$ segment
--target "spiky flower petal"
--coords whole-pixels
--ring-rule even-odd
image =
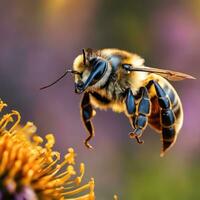
[[[95,200],[94,191],[94,180],[92,179],[86,184],[81,186],[82,179],[84,174],[85,168],[83,163],[80,164],[79,169],[79,175],[76,175],[76,171],[74,167],[76,154],[72,148],[68,148],[68,152],[64,157],[63,161],[59,162],[60,158],[60,153],[52,150],[55,140],[53,134],[47,134],[45,143],[42,138],[36,135],[36,126],[31,122],[27,122],[26,126],[19,126],[21,116],[17,111],[13,111],[2,116],[0,120],[0,199],[33,200],[59,200]],[[0,111],[7,105],[0,100]]]

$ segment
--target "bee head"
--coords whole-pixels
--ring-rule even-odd
[[[80,73],[75,75],[75,92],[77,93],[81,93],[85,91],[87,89],[101,88],[107,81],[111,73],[111,67],[108,61],[101,57],[94,51],[90,49],[84,49],[82,54],[76,57],[75,61],[74,59],[73,70],[74,70]]]

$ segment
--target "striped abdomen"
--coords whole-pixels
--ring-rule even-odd
[[[161,111],[161,109],[158,102],[158,97],[157,97],[154,85],[153,85],[149,88],[149,92],[151,99],[152,108],[151,109],[151,114],[149,117],[149,123],[157,132],[162,133],[163,147],[163,149],[162,153],[163,153],[167,150],[173,145],[176,140],[178,133],[180,130],[182,126],[183,120],[183,114],[182,105],[179,97],[177,93],[171,84],[165,79],[159,76],[155,75],[154,74],[154,79],[158,82],[165,92],[167,97],[170,99],[171,104],[170,108],[173,112],[175,116],[175,120],[173,124],[169,125],[166,126],[164,122],[162,122]]]

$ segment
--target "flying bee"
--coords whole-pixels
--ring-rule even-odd
[[[170,149],[175,142],[183,123],[183,111],[180,99],[177,93],[173,87],[168,81],[177,81],[185,79],[196,79],[188,74],[173,71],[148,67],[144,65],[144,59],[136,54],[117,49],[105,49],[99,50],[83,49],[83,53],[77,56],[74,61],[72,70],[68,70],[57,80],[51,84],[40,89],[44,89],[54,84],[64,77],[67,73],[71,73],[75,75],[75,92],[82,95],[81,105],[80,106],[82,121],[89,135],[85,141],[86,147],[91,148],[93,147],[88,143],[94,135],[94,128],[91,120],[95,114],[95,108],[103,109],[104,110],[111,109],[115,112],[123,112],[127,117],[133,130],[131,133],[129,133],[130,138],[135,138],[139,144],[144,142],[141,139],[142,134],[148,124],[157,132],[161,134],[162,146],[161,157],[169,149]]]

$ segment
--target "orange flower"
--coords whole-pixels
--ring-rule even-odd
[[[69,148],[67,153],[64,158],[63,161],[59,162],[60,158],[60,154],[52,149],[55,142],[54,136],[51,134],[46,135],[46,142],[44,143],[42,138],[35,134],[37,128],[33,123],[29,122],[24,126],[20,126],[20,114],[16,111],[12,111],[11,113],[3,115],[0,121],[0,199],[15,199],[19,200],[23,199],[28,200],[55,200],[95,200],[94,191],[94,181],[92,178],[87,184],[81,185],[82,179],[84,174],[85,168],[83,163],[80,164],[79,175],[76,175],[76,171],[74,168],[76,155],[73,149]],[[0,111],[7,105],[0,101],[0,102]]]

